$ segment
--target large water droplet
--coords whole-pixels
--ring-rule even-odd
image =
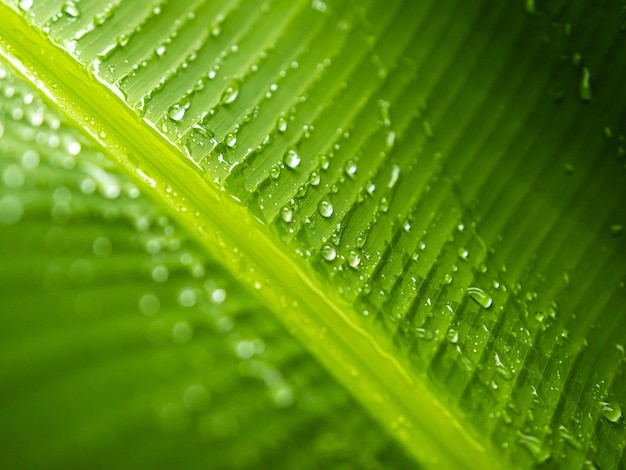
[[[337,253],[335,248],[330,245],[325,245],[320,249],[320,254],[323,259],[327,261],[332,261],[336,259]]]
[[[604,402],[601,402],[602,407],[601,410],[602,415],[609,421],[613,423],[616,423],[620,421],[623,415],[621,405],[615,401],[608,401]]]
[[[478,287],[469,287],[467,290],[468,295],[477,303],[486,310],[492,306],[493,300],[489,294],[482,289]]]
[[[167,113],[167,116],[172,120],[176,122],[180,121],[184,116],[186,111],[185,107],[180,105],[181,104],[176,103],[170,107]]]
[[[287,206],[284,206],[281,210],[281,219],[286,223],[291,223],[293,219],[293,212],[291,208]]]
[[[325,199],[324,199],[319,202],[318,207],[318,211],[321,216],[326,218],[330,218],[333,214],[334,210],[333,206],[331,202]]]
[[[25,11],[25,12],[31,9],[33,5],[33,0],[19,0],[18,4],[18,8],[23,11]]]
[[[67,16],[73,18],[77,18],[81,16],[81,12],[80,10],[74,1],[68,0],[63,4],[62,8],[62,12]]]
[[[350,251],[347,257],[348,265],[353,268],[357,268],[360,264],[361,262],[361,258],[358,252],[354,250],[353,250],[351,251]]]
[[[286,153],[283,159],[284,162],[286,166],[292,169],[294,169],[298,167],[301,161],[300,157],[298,153],[295,149],[289,149]]]

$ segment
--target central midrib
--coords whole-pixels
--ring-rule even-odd
[[[322,289],[306,272],[306,266],[285,254],[263,225],[234,199],[203,179],[192,165],[184,161],[179,151],[154,129],[136,115],[114,92],[95,80],[87,71],[62,50],[55,46],[6,5],[0,3],[0,15],[5,19],[0,26],[0,53],[25,75],[73,121],[91,135],[115,161],[119,162],[144,190],[168,207],[194,238],[214,254],[226,268],[247,285],[364,406],[420,461],[439,464],[443,468],[496,468],[500,466],[487,443],[481,444],[466,431],[459,420],[448,410],[428,387],[393,356],[391,345],[378,343],[366,329],[352,320],[352,307],[329,290]]]

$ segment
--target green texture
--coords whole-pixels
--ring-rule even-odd
[[[623,228],[626,223],[626,5],[620,1],[491,2],[433,1],[273,1],[73,2],[22,0],[0,4],[0,54],[32,82],[29,86],[3,66],[0,208],[1,313],[5,318],[1,377],[8,460],[38,467],[42,462],[119,464],[126,449],[138,449],[124,465],[181,462],[185,465],[317,467],[405,467],[419,464],[444,468],[617,468],[625,465],[626,432],[621,406],[625,403],[626,263]]]

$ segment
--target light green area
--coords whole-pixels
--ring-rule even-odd
[[[173,219],[89,139],[43,100],[37,91],[0,62],[0,259],[1,311],[0,360],[1,467],[10,468],[330,468],[355,465],[365,468],[405,468],[413,464],[398,447],[266,309]]]
[[[193,238],[260,299],[418,460],[444,467],[545,466],[614,468],[621,464],[626,432],[620,409],[626,397],[623,375],[626,260],[623,231],[626,220],[625,142],[626,9],[617,2],[464,2],[460,1],[386,2],[297,1],[71,2],[21,0],[2,7],[2,52],[115,158],[142,188],[158,199]],[[16,200],[8,200],[7,218],[16,217]]]

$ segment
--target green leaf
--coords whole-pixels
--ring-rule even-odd
[[[626,90],[622,86],[626,64],[625,9],[616,2],[381,2],[282,1],[74,2],[20,0],[0,5],[0,53],[37,87],[38,93],[7,69],[3,80],[2,195],[2,312],[9,312],[4,342],[3,409],[14,429],[10,458],[14,462],[32,446],[26,464],[98,461],[119,465],[126,449],[140,449],[128,465],[173,464],[166,457],[185,452],[184,465],[251,466],[259,457],[268,467],[411,466],[398,444],[418,463],[442,468],[623,467],[626,430],[621,410],[626,394],[623,375],[626,260],[624,255]],[[377,420],[377,426],[320,367],[321,363]],[[43,92],[66,118],[39,100]]]

